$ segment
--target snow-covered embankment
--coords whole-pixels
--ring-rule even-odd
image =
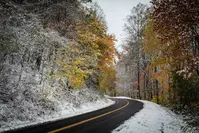
[[[4,126],[0,128],[0,132],[9,131],[7,130],[12,130],[24,127],[29,126],[35,125],[48,122],[53,121],[59,120],[71,117],[82,114],[90,112],[104,108],[105,108],[114,104],[116,102],[109,99],[103,98],[102,98],[95,101],[94,101],[86,103],[83,104],[78,107],[75,107],[71,104],[65,103],[65,104],[63,103],[61,108],[63,108],[58,111],[60,112],[54,113],[55,114],[48,116],[50,115],[46,115],[36,118],[36,120],[35,121],[31,121],[27,120],[22,122],[22,121],[17,120],[13,121],[10,122],[12,123],[8,123]]]
[[[168,109],[163,107],[159,105],[148,101],[138,100],[144,103],[144,108],[139,112],[126,121],[112,132],[113,133],[174,133],[191,132],[195,133],[197,131],[193,131],[193,129],[186,129],[186,131],[184,131],[185,128],[183,127],[187,127],[187,126],[186,122],[183,121],[181,116],[178,115]],[[118,97],[121,98],[126,98],[124,97]]]

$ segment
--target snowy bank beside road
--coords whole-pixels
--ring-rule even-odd
[[[186,124],[182,119],[182,118],[171,111],[169,109],[162,107],[159,105],[148,101],[138,100],[144,103],[144,108],[139,112],[126,121],[112,132],[113,133],[182,133],[184,128],[185,126],[186,128]],[[187,132],[192,132],[189,129],[187,129]],[[121,98],[126,98],[124,97],[118,97]],[[195,133],[196,132],[192,131],[193,132]]]
[[[71,105],[67,104],[63,104],[62,106],[62,110],[49,116],[47,115],[37,118],[36,121],[23,121],[25,122],[19,121],[13,121],[7,125],[6,126],[8,127],[4,128],[0,127],[0,132],[8,131],[9,130],[13,130],[15,129],[24,127],[29,126],[35,125],[47,122],[54,121],[71,117],[82,114],[90,112],[104,108],[105,108],[114,104],[116,102],[109,99],[103,98],[96,101],[91,102],[83,104],[77,108],[78,107],[74,107],[71,103]]]

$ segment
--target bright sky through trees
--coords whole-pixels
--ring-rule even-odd
[[[116,35],[116,39],[118,40],[116,43],[116,47],[117,49],[121,49],[120,45],[122,40],[122,39],[125,35],[123,31],[123,28],[126,17],[129,13],[132,8],[133,7],[137,5],[138,3],[149,4],[149,0],[114,0],[94,0],[94,2],[96,1],[101,7],[103,10],[106,16],[106,20],[108,25],[108,32],[112,33]]]

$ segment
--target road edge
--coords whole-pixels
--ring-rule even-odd
[[[12,132],[17,131],[23,129],[29,128],[32,127],[39,126],[49,123],[61,120],[66,119],[77,116],[92,112],[103,109],[107,108],[111,106],[115,105],[116,102],[105,96],[105,97],[107,100],[111,100],[112,102],[112,103],[105,106],[104,107],[92,110],[85,111],[80,113],[81,112],[71,115],[70,117],[69,115],[64,117],[64,116],[61,118],[57,118],[59,117],[49,120],[49,119],[40,123],[36,122],[38,123],[34,122],[22,125],[18,126],[20,127],[13,128],[2,130],[1,129],[0,133]]]

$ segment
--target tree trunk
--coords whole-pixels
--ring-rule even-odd
[[[140,71],[139,60],[138,62],[138,66],[137,67],[138,73],[137,77],[138,75],[138,98],[141,99],[141,95],[140,86]]]
[[[146,74],[144,72],[144,89],[143,87],[144,95],[144,100],[146,100]]]
[[[156,91],[157,103],[158,105],[159,103],[159,93],[158,84],[158,80],[156,78],[155,84],[156,88],[155,86]],[[155,67],[155,72],[157,72],[157,67]]]

